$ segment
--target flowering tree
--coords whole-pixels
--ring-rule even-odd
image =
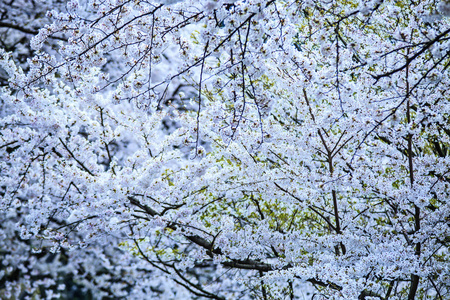
[[[450,25],[447,18],[450,8],[448,1],[330,1],[196,0],[155,2],[123,0],[74,0],[46,12],[52,23],[42,26],[31,41],[28,61],[17,61],[16,48],[0,49],[0,66],[8,85],[1,90],[0,115],[0,238],[0,296],[7,299],[83,297],[125,299],[319,299],[447,299],[450,293],[449,110]],[[13,16],[8,28],[29,34],[36,33],[16,24]]]

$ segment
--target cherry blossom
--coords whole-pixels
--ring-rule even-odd
[[[36,7],[20,6],[22,0],[1,5],[0,35],[8,35],[0,48],[0,254],[0,295],[7,299],[70,298],[81,297],[126,299],[445,299],[450,292],[449,117],[449,27],[447,1],[308,1],[217,0],[151,1],[110,0],[36,1]]]

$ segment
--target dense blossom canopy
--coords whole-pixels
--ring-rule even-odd
[[[450,73],[450,2],[446,0],[187,0],[183,1],[99,0],[13,0],[0,3],[0,299],[17,299],[279,299],[450,299]]]

